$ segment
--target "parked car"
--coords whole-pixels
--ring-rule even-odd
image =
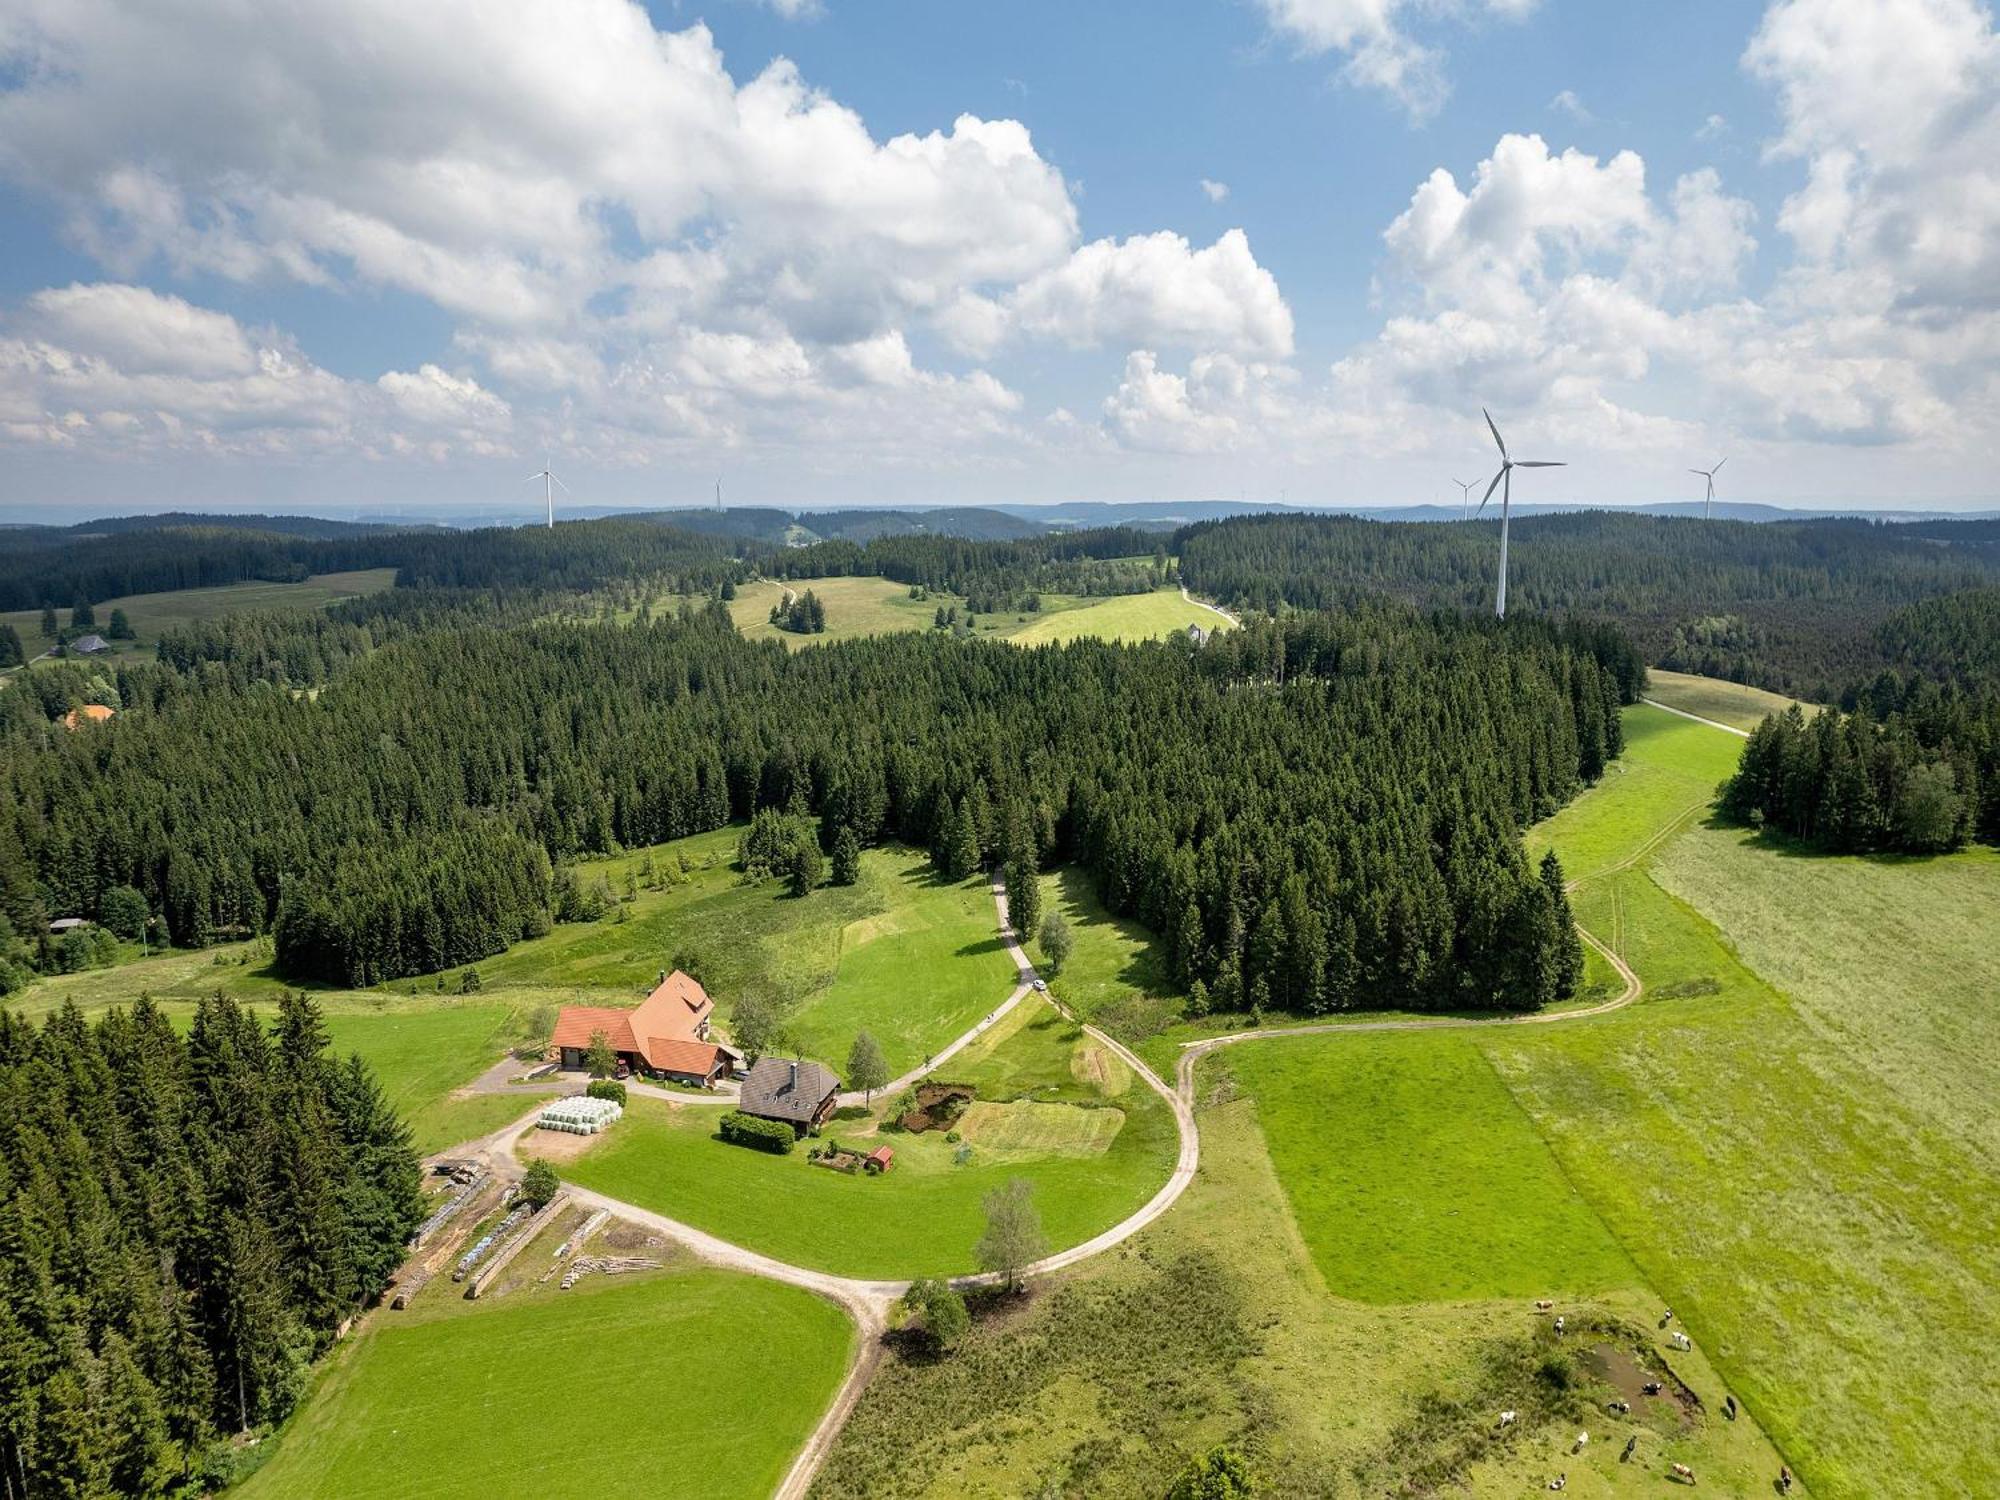
[[[1044,980],[1037,978],[1032,982],[1032,986],[1035,991],[1043,993],[1047,992],[1048,986]]]

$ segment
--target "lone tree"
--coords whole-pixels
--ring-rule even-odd
[[[969,1328],[970,1317],[963,1297],[941,1278],[920,1278],[912,1284],[901,1301],[907,1311],[922,1318],[924,1335],[938,1351],[950,1350],[960,1342]]]
[[[58,621],[55,607],[52,602],[45,602],[41,610],[39,629],[41,636],[46,639],[54,638],[58,631]]]
[[[1059,974],[1073,951],[1073,937],[1066,920],[1059,911],[1051,910],[1043,920],[1040,931],[1039,940],[1048,973]]]
[[[559,1177],[553,1165],[545,1159],[538,1157],[530,1160],[522,1181],[522,1193],[536,1211],[540,1211],[554,1198],[560,1187]]]
[[[823,859],[815,838],[808,832],[795,843],[788,860],[788,879],[790,894],[798,899],[807,896],[822,883]]]
[[[617,1061],[607,1033],[600,1029],[592,1032],[585,1058],[586,1068],[592,1078],[597,1079],[608,1078],[615,1072]]]
[[[839,886],[851,886],[859,880],[861,851],[859,840],[851,827],[843,825],[836,836],[832,852],[832,884]]]
[[[983,1202],[987,1226],[974,1251],[980,1268],[1000,1274],[1008,1291],[1019,1290],[1023,1270],[1046,1253],[1047,1243],[1039,1215],[1034,1205],[1032,1183],[1017,1176],[986,1195]]]
[[[1040,927],[1044,917],[1039,881],[1033,865],[1026,861],[1016,861],[1008,866],[1005,877],[1005,885],[1010,922],[1018,941],[1026,942]]]
[[[1540,863],[1539,878],[1548,895],[1558,928],[1555,967],[1555,992],[1558,999],[1571,999],[1581,988],[1585,965],[1584,949],[1575,927],[1560,862],[1554,850],[1549,849]]]
[[[873,1090],[889,1083],[889,1071],[882,1051],[870,1032],[863,1030],[857,1033],[851,1046],[847,1061],[847,1080],[850,1087],[863,1089],[871,1106]]]
[[[107,633],[108,638],[114,640],[136,640],[136,633],[124,611],[120,608],[113,608],[110,612]]]
[[[82,595],[78,595],[74,601],[70,613],[70,628],[74,630],[89,630],[95,627],[94,609],[90,601]]]

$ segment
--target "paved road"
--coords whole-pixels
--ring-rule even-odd
[[[1721,722],[1694,714],[1650,698],[1642,698],[1641,702],[1670,713],[1738,737],[1748,739],[1749,732]]]
[[[1180,587],[1180,594],[1184,601],[1196,607],[1207,610],[1227,621],[1232,625],[1240,626],[1241,620],[1232,613],[1220,607],[1203,600],[1195,599],[1183,583]]]

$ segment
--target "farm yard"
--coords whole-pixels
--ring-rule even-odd
[[[638,1098],[616,1130],[568,1165],[566,1177],[597,1192],[672,1216],[725,1240],[796,1265],[870,1279],[963,1273],[975,1269],[972,1248],[984,1228],[983,1197],[1012,1177],[1029,1180],[1051,1250],[1078,1243],[1128,1216],[1161,1185],[1177,1149],[1171,1114],[1160,1097],[1123,1079],[1088,1083],[1087,1039],[1043,1004],[1023,1004],[949,1064],[950,1078],[970,1084],[979,1097],[955,1130],[914,1133],[893,1128],[896,1101],[878,1098],[875,1110],[841,1110],[821,1138],[866,1152],[888,1143],[896,1153],[894,1171],[866,1180],[814,1169],[803,1144],[789,1156],[753,1151],[718,1140],[714,1109]]]

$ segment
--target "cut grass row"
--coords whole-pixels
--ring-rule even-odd
[[[1798,700],[1747,685],[1656,668],[1650,670],[1647,696],[1667,706],[1746,731],[1755,728],[1765,717],[1786,712]],[[1817,710],[1814,705],[1798,704],[1809,714]]]

